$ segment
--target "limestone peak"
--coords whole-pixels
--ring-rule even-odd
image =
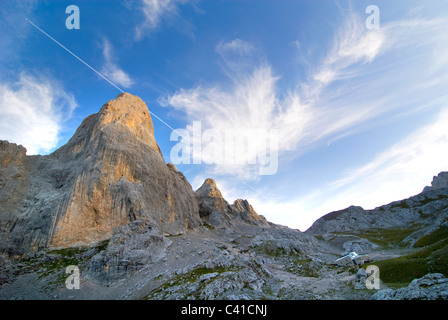
[[[26,157],[24,148],[5,142],[0,142],[0,218],[16,226],[13,231],[2,238],[2,226],[0,222],[0,251],[13,252],[18,255],[45,247],[58,248],[89,245],[110,238],[118,227],[137,221],[144,221],[143,225],[164,234],[178,234],[201,224],[197,202],[194,192],[185,177],[171,165],[167,166],[155,140],[152,119],[147,106],[139,97],[124,92],[103,105],[98,113],[88,116],[66,144],[48,156]],[[4,192],[2,187],[7,182],[9,192]],[[19,215],[27,207],[31,207],[25,215]],[[28,199],[33,199],[33,205],[28,203]],[[34,233],[28,230],[40,230]]]
[[[214,180],[210,178],[207,178],[202,185],[196,192],[196,194],[198,194],[202,196],[204,196],[223,199],[223,197],[221,193]]]
[[[103,128],[110,125],[115,126],[124,126],[135,134],[135,136],[145,143],[150,145],[155,146],[154,129],[152,119],[147,105],[142,99],[129,93],[121,93],[114,99],[109,101],[103,105],[98,114],[98,124]]]
[[[225,200],[215,182],[213,179],[207,178],[200,188],[195,192],[198,200],[199,208],[199,214],[205,223],[214,227],[230,227],[236,223],[241,222],[261,226],[271,226],[263,216],[259,216],[247,200],[238,199],[231,205]]]

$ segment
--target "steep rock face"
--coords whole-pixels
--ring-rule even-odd
[[[236,222],[242,222],[254,225],[263,226],[270,226],[269,222],[262,216],[258,215],[250,204],[245,200],[238,199],[231,205],[224,199],[214,180],[212,179],[206,179],[202,186],[195,192],[198,200],[200,216],[206,223],[214,227],[229,227]]]
[[[26,170],[26,149],[21,146],[5,141],[0,141],[0,214],[0,218],[4,218],[23,196],[26,188],[27,173]]]
[[[0,239],[2,240],[0,243],[0,250],[8,246],[6,245],[12,241],[9,235],[11,229],[14,229],[14,224],[15,216],[13,212],[17,205],[22,201],[26,194],[27,190],[27,182],[28,178],[27,169],[26,149],[21,146],[5,141],[0,141]]]
[[[145,103],[138,97],[125,93],[105,104],[98,113],[90,116],[85,119],[69,142],[48,156],[24,157],[23,150],[19,152],[22,156],[15,157],[13,151],[3,152],[2,161],[2,184],[10,183],[13,173],[24,161],[27,165],[22,176],[28,176],[29,181],[25,183],[23,200],[17,200],[17,204],[9,206],[7,215],[2,211],[2,219],[8,220],[2,224],[16,227],[2,230],[10,240],[7,245],[10,252],[20,247],[22,251],[44,247],[66,247],[78,245],[89,245],[99,241],[111,238],[114,228],[139,219],[144,219],[161,233],[178,234],[201,224],[195,195],[189,183],[181,173],[171,167],[166,165],[154,137],[154,130],[149,111]],[[3,196],[7,192],[4,186],[1,190]],[[15,159],[12,163],[9,158]]]

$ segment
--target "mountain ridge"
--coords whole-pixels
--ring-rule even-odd
[[[111,238],[114,228],[142,218],[163,234],[178,234],[202,224],[196,195],[185,177],[172,163],[166,164],[154,136],[154,129],[148,106],[138,97],[124,92],[102,106],[98,113],[87,116],[68,142],[47,156],[26,156],[26,148],[2,141],[2,179],[15,189],[25,190],[14,199],[15,205],[6,205],[3,200],[0,213],[3,220],[0,231],[8,241],[2,243],[3,251],[21,255],[31,250],[37,250],[47,247],[59,248],[90,245]],[[253,208],[239,204],[241,215],[249,211],[252,218],[257,216]],[[11,198],[15,197],[4,187],[1,191],[1,196]],[[227,213],[217,210],[217,217]],[[21,238],[20,233],[29,235]]]
[[[98,113],[88,116],[65,145],[46,156],[27,156],[23,146],[0,140],[0,299],[243,299],[387,299],[394,296],[392,288],[410,285],[408,289],[399,291],[401,296],[448,298],[443,292],[448,291],[445,279],[448,253],[448,172],[440,172],[420,194],[369,210],[354,206],[324,215],[305,232],[274,224],[258,214],[247,200],[237,199],[231,204],[224,199],[214,179],[206,179],[201,187],[194,191],[184,175],[171,163],[166,163],[154,137],[154,129],[148,107],[141,99],[125,92],[103,105]],[[381,286],[390,290],[377,295],[366,287],[366,272],[354,266],[338,269],[334,260],[350,251],[368,253],[381,270]],[[81,290],[70,290],[65,287],[66,269],[69,265],[79,267],[81,275]],[[429,281],[436,283],[428,293],[423,285]]]

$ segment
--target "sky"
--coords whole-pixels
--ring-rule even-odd
[[[226,200],[247,199],[257,212],[273,222],[304,231],[317,219],[327,213],[354,205],[369,209],[417,194],[440,172],[448,169],[448,1],[376,0],[363,1],[259,0],[154,0],[93,1],[19,0],[0,2],[0,139],[24,145],[28,155],[49,154],[67,142],[85,117],[99,111],[102,105],[122,92],[134,93],[147,103],[153,118],[155,136],[166,162],[172,161],[188,179],[194,190],[200,187],[206,178],[214,178]]]

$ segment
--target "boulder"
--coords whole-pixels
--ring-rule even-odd
[[[443,274],[437,273],[430,273],[418,279],[415,279],[406,287],[394,290],[392,289],[385,289],[379,291],[372,296],[372,300],[444,300],[448,299],[448,279]]]

